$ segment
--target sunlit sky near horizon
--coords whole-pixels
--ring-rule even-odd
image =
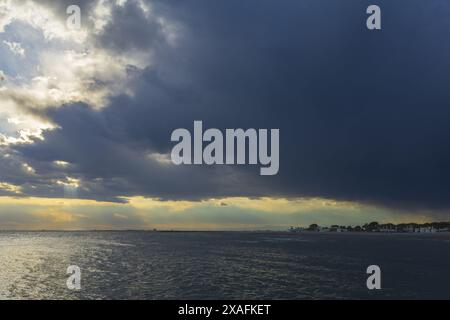
[[[366,4],[355,0],[344,2],[330,0],[272,1],[188,1],[136,0],[50,1],[0,0],[0,229],[153,229],[214,230],[285,229],[292,225],[331,224],[354,225],[372,221],[400,223],[450,220],[450,91],[447,86],[450,68],[450,2],[442,0],[427,1],[379,1],[383,11],[383,31],[371,32],[365,28]],[[170,133],[177,128],[191,128],[194,120],[203,120],[205,126],[219,128],[280,128],[280,174],[268,177],[260,176],[257,168],[249,166],[175,166],[170,161]],[[67,7],[73,3],[81,7],[81,28],[76,30],[66,28]]]

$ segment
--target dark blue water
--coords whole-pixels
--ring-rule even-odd
[[[206,232],[202,233],[118,232],[0,232],[0,298],[5,299],[258,299],[331,299],[354,298],[360,299],[399,298],[450,298],[450,234],[426,235],[404,234],[313,234]],[[373,264],[380,265],[382,273],[382,291],[369,291],[366,286],[366,267]],[[66,271],[69,265],[78,265],[82,270],[80,291],[70,291],[66,285],[67,276]]]

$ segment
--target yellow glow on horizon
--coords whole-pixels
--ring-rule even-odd
[[[398,223],[407,222],[430,222],[433,216],[432,212],[415,213],[397,212],[358,203],[316,198],[305,198],[293,199],[264,197],[258,198],[233,197],[218,199],[209,199],[201,201],[166,201],[154,198],[147,198],[140,196],[124,198],[128,202],[122,203],[100,201],[85,199],[24,197],[4,196],[0,198],[0,229],[34,229],[81,230],[142,229],[146,230],[156,228],[160,230],[211,230],[258,229],[273,226],[283,229],[293,225],[307,225],[315,222],[326,226],[340,221],[347,224],[359,224],[373,221]]]
[[[147,209],[166,208],[170,210],[168,211],[175,212],[181,212],[191,208],[193,208],[203,203],[204,202],[182,201],[165,201],[153,198],[138,197],[126,198],[129,204],[133,207],[137,209],[141,209],[143,210]]]
[[[80,199],[58,198],[51,198],[29,197],[14,197],[6,196],[4,197],[0,197],[0,205],[12,205],[35,206],[72,206],[115,206],[115,205],[119,206],[124,204],[110,202],[103,202],[94,200],[86,199]]]
[[[292,213],[297,212],[300,210],[310,210],[322,208],[343,208],[350,209],[360,207],[360,205],[356,203],[318,198],[296,198],[292,199],[284,198],[276,198],[266,197],[260,198],[232,197],[234,198],[229,198],[210,200],[217,205],[224,205],[274,213]]]
[[[351,210],[362,206],[357,203],[317,198],[293,198],[295,199],[265,197],[259,198],[237,197],[232,197],[216,199],[210,199],[198,201],[188,201],[184,200],[176,201],[165,201],[154,198],[136,197],[126,198],[131,206],[135,208],[143,209],[167,208],[173,212],[181,212],[192,208],[205,206],[226,207],[233,207],[273,213],[294,213],[303,210],[311,210],[323,208],[338,208]]]
[[[128,202],[124,203],[109,202],[86,199],[56,198],[24,197],[15,197],[5,196],[0,198],[0,205],[53,206],[70,206],[75,207],[82,206],[105,207],[118,207],[129,206],[136,209],[144,210],[148,210],[160,208],[166,208],[173,212],[181,212],[190,209],[203,206],[228,207],[234,207],[274,213],[293,213],[302,210],[307,210],[323,208],[342,208],[349,209],[362,207],[357,203],[339,201],[317,198],[308,198],[294,199],[265,197],[260,198],[233,197],[218,199],[211,199],[199,201],[175,200],[166,201],[155,198],[147,198],[140,196],[124,198]]]
[[[70,213],[53,208],[46,208],[44,209],[39,209],[35,211],[32,213],[33,215],[41,218],[45,218],[53,222],[54,223],[58,223],[71,222],[75,220],[75,216]]]

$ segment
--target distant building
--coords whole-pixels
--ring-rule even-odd
[[[418,233],[436,233],[437,231],[438,230],[431,226],[422,226],[415,228],[415,232]]]
[[[292,225],[289,229],[289,231],[295,233],[299,233],[304,231],[304,228],[300,227],[294,227]]]
[[[328,230],[331,232],[346,232],[348,231],[346,227],[340,226],[333,226]]]
[[[393,233],[397,232],[402,233],[427,233],[450,232],[450,222],[436,222],[420,224],[412,223],[408,224],[404,223],[396,225],[391,223],[384,224],[380,224],[377,222],[372,222],[361,226],[345,226],[333,225],[330,227],[323,227],[316,224],[312,224],[307,228],[291,226],[287,231],[295,233],[306,231],[323,232],[370,232]]]

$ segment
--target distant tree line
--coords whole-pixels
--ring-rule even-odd
[[[304,230],[311,231],[317,231],[326,230],[330,231],[363,232],[384,232],[382,231],[390,232],[388,231],[397,232],[415,232],[423,230],[436,231],[446,231],[450,230],[450,222],[435,222],[419,224],[420,223],[405,223],[397,224],[389,223],[381,224],[375,221],[373,222],[367,223],[361,226],[358,225],[356,226],[332,225],[331,227],[322,227],[317,224],[312,224]],[[292,228],[290,229],[294,231],[300,228]]]

